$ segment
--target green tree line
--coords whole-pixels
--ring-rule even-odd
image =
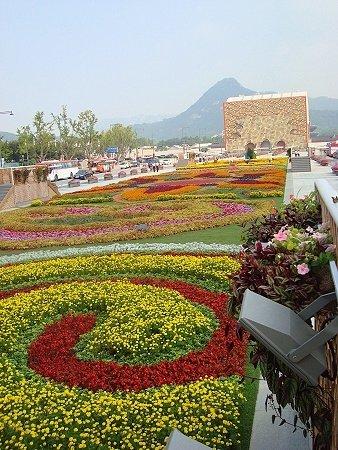
[[[111,125],[109,129],[102,131],[97,131],[97,124],[98,120],[93,111],[87,110],[79,113],[75,119],[70,117],[66,106],[62,106],[61,111],[57,114],[51,114],[50,118],[46,117],[45,112],[37,111],[33,118],[32,123],[21,127],[17,130],[18,140],[11,142],[3,141],[0,136],[0,155],[7,161],[14,161],[29,164],[51,159],[64,159],[85,158],[90,159],[104,154],[107,147],[118,147],[118,157],[124,157],[129,150],[145,145],[151,145],[151,141],[137,136],[131,126],[124,126],[120,124]]]

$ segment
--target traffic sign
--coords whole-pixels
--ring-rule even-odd
[[[106,149],[106,153],[114,154],[118,153],[118,147],[107,147]]]

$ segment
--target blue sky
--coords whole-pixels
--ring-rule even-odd
[[[278,91],[307,90],[310,96],[324,95],[338,97],[338,0],[332,0],[138,0],[0,0],[0,110],[14,109],[15,117],[0,115],[0,131],[15,131],[17,127],[30,122],[35,111],[57,112],[62,104],[67,104],[72,115],[84,109],[93,109],[101,121],[115,117],[155,114],[176,114],[185,109],[213,84],[225,77],[234,77],[246,87],[256,90],[274,90]]]

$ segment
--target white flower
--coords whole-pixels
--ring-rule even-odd
[[[41,250],[25,252],[10,255],[0,256],[0,266],[11,264],[21,263],[29,261],[69,257],[73,256],[115,253],[161,253],[166,252],[189,253],[215,253],[236,254],[242,251],[242,246],[233,244],[217,244],[219,243],[206,244],[202,242],[180,243],[170,243],[166,244],[158,243],[151,243],[143,244],[137,243],[119,244],[119,243],[103,245],[90,245],[80,248],[72,247],[56,250]]]

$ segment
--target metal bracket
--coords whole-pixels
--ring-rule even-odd
[[[336,316],[326,327],[311,338],[304,342],[303,344],[289,352],[286,356],[293,362],[299,362],[305,357],[310,354],[316,349],[327,342],[338,334],[338,316]]]
[[[336,300],[336,293],[334,292],[330,292],[319,297],[306,307],[303,309],[298,313],[299,317],[303,319],[305,321],[309,319],[331,302]]]

